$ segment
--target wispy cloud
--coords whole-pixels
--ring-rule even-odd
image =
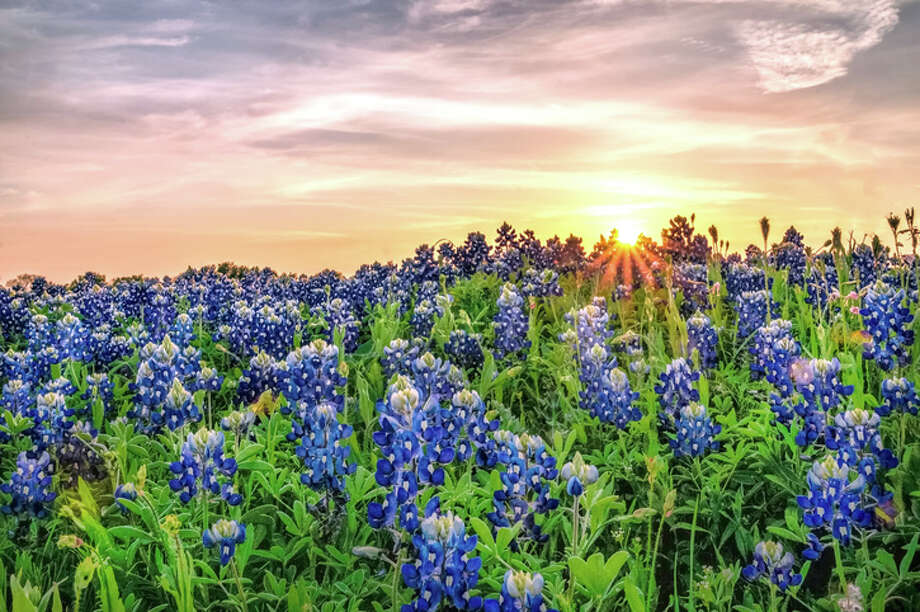
[[[898,9],[894,0],[870,0],[850,1],[822,0],[809,4],[803,3],[798,7],[802,10],[792,19],[745,20],[736,27],[736,35],[748,51],[759,76],[759,84],[766,92],[775,93],[816,86],[846,75],[849,64],[856,54],[877,45],[898,22]]]

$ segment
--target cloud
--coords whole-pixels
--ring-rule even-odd
[[[822,0],[814,3],[814,9],[799,11],[802,17],[811,17],[806,21],[770,20],[745,20],[736,26],[735,33],[739,41],[744,45],[759,76],[759,85],[767,93],[778,93],[817,86],[847,74],[848,66],[856,54],[877,45],[898,22],[898,8],[893,0],[838,1]]]

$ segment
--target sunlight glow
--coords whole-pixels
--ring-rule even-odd
[[[634,245],[642,232],[642,229],[639,224],[637,219],[621,219],[612,224],[618,231],[617,241],[625,244]]]

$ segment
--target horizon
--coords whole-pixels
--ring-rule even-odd
[[[541,237],[577,235],[590,242],[627,220],[627,232],[656,238],[671,216],[697,214],[699,229],[715,224],[736,251],[760,242],[757,220],[766,214],[777,231],[794,224],[810,244],[821,244],[834,225],[892,242],[883,216],[915,205],[919,191],[914,172],[920,163],[920,79],[910,59],[920,51],[920,4],[916,1],[690,0],[527,2],[504,0],[447,0],[375,2],[353,0],[330,7],[321,3],[237,4],[232,7],[156,1],[128,9],[116,2],[15,4],[0,11],[0,280],[31,272],[61,282],[93,269],[110,278],[134,274],[161,276],[224,260],[304,274],[330,268],[350,273],[363,263],[407,258],[416,246],[480,231],[490,238],[504,219]]]

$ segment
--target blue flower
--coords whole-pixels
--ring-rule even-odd
[[[47,517],[49,504],[53,502],[57,494],[51,491],[53,466],[50,462],[50,457],[47,452],[43,452],[36,458],[30,458],[27,452],[20,452],[17,458],[17,468],[8,483],[0,484],[0,492],[11,495],[11,501],[6,505],[0,506],[0,511],[9,514],[26,514],[39,518]]]
[[[411,374],[412,363],[418,356],[420,349],[419,345],[401,338],[397,338],[393,340],[383,349],[384,355],[381,359],[381,364],[384,374],[388,379],[397,374],[406,375]]]
[[[626,374],[618,368],[611,368],[602,382],[596,397],[590,403],[592,416],[597,416],[601,422],[612,423],[619,429],[626,429],[629,423],[641,420],[642,412],[634,403],[639,397],[639,393],[632,391],[629,380]]]
[[[791,226],[786,232],[781,243],[776,251],[776,268],[788,270],[787,284],[800,286],[804,285],[807,258],[804,246],[804,236]]]
[[[224,380],[224,376],[218,374],[217,370],[206,365],[202,365],[201,369],[195,379],[193,387],[197,390],[202,390],[216,392],[220,390]]]
[[[699,354],[701,368],[707,370],[716,367],[718,360],[717,355],[718,335],[709,318],[700,312],[698,312],[687,320],[688,343],[687,350],[691,356],[695,349]]]
[[[224,436],[222,432],[208,430],[202,427],[197,433],[189,433],[182,447],[180,460],[170,463],[170,471],[177,476],[169,481],[169,485],[172,490],[180,493],[180,499],[185,505],[202,490],[221,495],[229,505],[237,505],[242,501],[242,497],[234,491],[230,481],[238,468],[235,459],[224,457]]]
[[[243,371],[237,385],[237,394],[242,401],[247,404],[255,402],[264,391],[280,387],[278,374],[276,370],[276,363],[268,353],[261,351],[250,359],[249,367]]]
[[[114,384],[104,372],[97,374],[91,374],[86,376],[87,388],[81,396],[82,399],[92,402],[98,399],[102,403],[103,413],[107,416],[112,408],[112,403],[114,399]]]
[[[846,546],[850,543],[852,526],[867,527],[871,525],[872,515],[867,509],[863,496],[866,486],[866,479],[833,456],[828,454],[824,460],[815,462],[808,474],[807,480],[809,488],[809,495],[797,496],[797,503],[804,511],[803,520],[806,526],[813,528],[829,526],[833,537]]]
[[[420,523],[419,532],[411,537],[416,553],[416,560],[402,565],[401,571],[405,585],[415,590],[415,600],[402,606],[402,612],[436,610],[441,607],[462,610],[478,610],[483,606],[481,597],[472,595],[470,591],[476,587],[482,563],[480,558],[472,555],[478,541],[476,536],[467,536],[464,522],[450,512],[441,512],[439,498],[435,495],[426,506],[424,519]]]
[[[529,326],[528,318],[523,309],[524,301],[514,285],[506,282],[497,301],[499,310],[494,320],[496,358],[500,359],[506,356],[515,355],[528,349],[531,343],[526,338]]]
[[[592,484],[598,480],[598,471],[596,467],[585,463],[579,451],[575,453],[573,461],[566,463],[562,468],[560,473],[561,477],[566,483],[566,491],[570,496],[577,497],[583,494],[585,485]]]
[[[884,370],[888,371],[897,366],[907,365],[910,361],[909,347],[914,343],[914,333],[911,327],[913,317],[908,306],[903,304],[906,298],[904,289],[895,290],[885,285],[879,284],[867,291],[864,299],[863,306],[860,310],[866,331],[871,338],[864,345],[864,358],[874,360]]]
[[[735,308],[738,315],[738,338],[746,338],[755,332],[766,323],[768,316],[775,317],[778,313],[778,303],[773,300],[771,294],[766,290],[755,291],[748,291],[741,294],[740,299]]]
[[[477,370],[482,366],[484,359],[484,355],[480,343],[480,338],[479,334],[470,334],[465,330],[457,329],[450,332],[449,342],[444,345],[444,352],[460,367],[466,370]]]
[[[679,415],[683,408],[700,399],[699,391],[693,387],[693,383],[699,380],[700,372],[693,369],[685,358],[677,358],[667,365],[665,370],[659,375],[660,384],[655,385],[654,389],[659,398],[659,403],[661,410],[658,415],[663,427],[670,430],[674,430]]]
[[[791,586],[798,586],[803,580],[802,575],[794,572],[794,556],[788,552],[784,553],[782,543],[770,541],[761,541],[755,547],[753,563],[743,568],[742,574],[746,580],[753,581],[764,575],[783,592]]]
[[[122,504],[120,500],[125,500],[133,501],[137,499],[138,495],[138,491],[133,483],[125,483],[117,485],[114,494],[115,503],[124,515],[127,513],[127,508]]]
[[[814,561],[819,559],[824,549],[824,545],[820,541],[818,537],[812,533],[807,533],[808,547],[802,552],[802,556],[809,560]]]
[[[427,400],[423,400],[423,395],[410,378],[399,375],[387,391],[386,401],[378,403],[380,429],[373,434],[374,441],[381,450],[382,457],[378,460],[375,477],[378,484],[389,489],[383,503],[371,502],[368,507],[368,520],[373,528],[395,525],[398,515],[400,527],[411,533],[418,525],[416,499],[419,485],[439,485],[444,483],[444,469],[439,465],[449,463],[455,458],[455,450],[445,439],[444,417],[449,417],[450,411],[441,408],[437,395],[428,395]]]
[[[883,401],[882,405],[876,407],[876,412],[881,416],[886,416],[893,411],[897,411],[916,415],[920,406],[920,396],[916,391],[914,383],[903,377],[898,378],[891,378],[883,380],[881,384],[881,394]]]
[[[669,444],[674,451],[675,457],[689,456],[693,457],[702,456],[708,450],[719,451],[720,443],[713,438],[721,432],[721,425],[713,425],[712,421],[707,414],[705,407],[697,403],[692,403],[682,408],[676,427],[676,438],[669,440]]]
[[[495,529],[521,523],[523,528],[516,539],[530,539],[540,544],[548,538],[534,518],[558,507],[559,500],[549,496],[549,481],[555,480],[558,475],[555,458],[549,455],[542,439],[538,436],[523,434],[519,436],[507,431],[500,430],[494,434],[499,446],[498,460],[506,469],[499,475],[503,487],[493,493],[493,511],[487,515]],[[516,548],[519,544],[515,541],[511,545]]]
[[[525,271],[521,280],[521,292],[523,296],[528,297],[543,298],[551,296],[561,296],[563,291],[558,282],[559,275],[554,269],[539,269],[531,267]]]
[[[246,531],[245,524],[232,520],[221,519],[214,523],[212,527],[203,531],[202,540],[203,546],[207,548],[218,547],[221,565],[228,565],[235,553],[236,549],[236,545],[244,542],[246,538]]]
[[[489,599],[484,601],[484,612],[558,612],[546,607],[542,593],[544,582],[542,575],[538,573],[531,574],[526,572],[509,569],[505,574],[499,600]]]

